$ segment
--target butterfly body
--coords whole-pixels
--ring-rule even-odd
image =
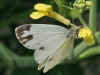
[[[16,28],[15,30],[16,36],[20,43],[25,47],[31,49],[35,49],[34,56],[34,60],[39,64],[38,68],[40,71],[43,67],[44,68],[43,71],[44,72],[46,72],[54,67],[58,64],[59,64],[65,59],[68,57],[70,57],[71,52],[73,47],[73,39],[69,36],[68,36],[70,31],[67,31],[69,30],[61,26],[56,25],[42,24],[24,24],[26,25],[22,25]]]

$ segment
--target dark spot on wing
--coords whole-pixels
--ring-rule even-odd
[[[23,25],[23,26],[18,29],[21,29],[23,31],[29,31],[31,27],[31,25],[29,24],[25,24],[27,25]]]
[[[29,36],[24,37],[24,39],[32,40],[33,38],[33,36],[31,35],[27,35]]]
[[[46,47],[42,46],[38,49],[40,50],[44,50],[45,48]]]
[[[28,41],[33,39],[33,37],[34,36],[30,35],[23,37],[22,36],[24,33],[24,31],[30,31],[31,25],[29,24],[25,24],[27,25],[20,26],[16,31],[18,39],[24,44]]]
[[[20,38],[21,35],[23,35],[23,31],[22,27],[18,29],[17,30],[16,32],[18,37]]]
[[[25,37],[22,37],[18,40],[22,41],[23,45],[24,44],[29,41],[33,39],[33,36],[31,35],[29,35]]]
[[[17,35],[20,39],[21,35],[23,35],[24,31],[29,31],[31,27],[31,25],[29,24],[25,24],[27,25],[24,25],[20,27],[16,30]]]
[[[30,30],[31,26],[32,25],[28,24],[26,26],[25,24],[25,28],[28,32]]]

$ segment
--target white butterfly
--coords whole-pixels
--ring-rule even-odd
[[[71,35],[69,30],[67,28],[60,26],[56,25],[44,24],[24,24],[26,25],[22,25],[16,28],[15,30],[16,36],[20,43],[25,47],[29,49],[35,49],[34,57],[35,61],[39,64],[38,69],[39,70],[41,70],[43,67],[43,71],[44,73],[56,66],[58,64],[59,64],[67,58],[67,60],[70,56],[72,52],[73,46],[73,40],[70,35]]]

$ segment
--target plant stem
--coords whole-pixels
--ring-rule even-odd
[[[98,0],[91,0],[93,5],[91,6],[89,16],[89,24],[92,31],[95,32],[96,30],[96,1]]]
[[[88,50],[83,53],[79,55],[81,56],[79,56],[78,59],[82,59],[95,55],[100,54],[100,45],[97,46],[93,47],[92,47],[88,49],[86,49]]]
[[[51,14],[50,17],[55,19],[60,22],[66,25],[66,26],[70,26],[70,24],[73,28],[78,29],[79,29],[79,27],[73,24],[72,24],[70,20],[64,17],[56,12],[51,11],[53,12],[49,13]]]
[[[6,49],[3,44],[0,43],[0,56],[3,60],[3,63],[9,68],[14,68],[14,65],[12,57],[6,52]]]
[[[58,9],[59,13],[63,16],[66,16],[65,10],[66,11],[64,8],[65,2],[67,4],[66,0],[54,0],[59,10]]]
[[[98,46],[93,47],[89,48],[88,44],[87,46],[83,43],[81,44],[75,48],[74,53],[75,56],[77,56],[77,59],[80,60],[81,60],[94,55],[100,54],[100,45]],[[91,0],[93,4],[90,9],[89,16],[89,23],[90,27],[93,32],[96,32],[96,0]],[[99,38],[100,40],[99,36],[100,37],[99,35],[95,35],[95,38],[98,39]],[[81,50],[80,51],[80,49],[81,49]],[[83,51],[84,51],[84,52],[83,53]]]
[[[95,35],[95,39],[97,40],[98,44],[99,45],[94,46],[89,48],[88,45],[85,44],[85,42],[80,43],[74,50],[73,53],[75,55],[73,55],[76,59],[78,61],[89,57],[95,55],[100,54],[100,32],[96,32]]]
[[[33,60],[33,56],[19,56],[17,55],[7,48],[1,43],[0,44],[0,56],[3,60],[3,65],[6,65],[7,67],[12,69],[16,67],[14,66],[20,67],[18,68],[25,67],[32,67],[34,63]],[[15,64],[16,62],[16,66]]]
[[[87,24],[83,18],[81,14],[79,17],[79,19],[82,24],[82,25],[86,26]]]

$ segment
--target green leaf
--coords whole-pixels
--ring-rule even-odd
[[[82,14],[83,10],[81,9],[73,8],[70,13],[70,15],[73,19],[77,18]]]

